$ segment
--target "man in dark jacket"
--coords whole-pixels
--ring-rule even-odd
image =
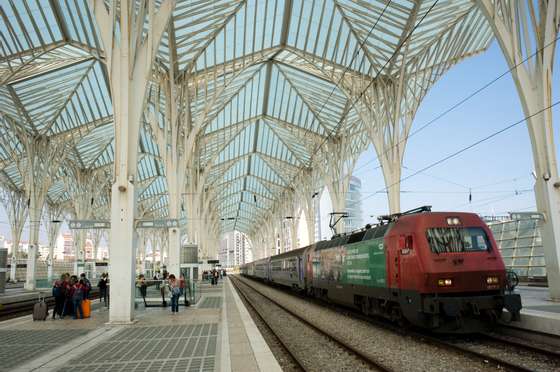
[[[100,292],[100,302],[103,301],[106,307],[108,306],[107,299],[107,274],[103,273],[98,283],[98,287]]]

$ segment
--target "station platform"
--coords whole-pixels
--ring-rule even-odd
[[[171,313],[170,308],[137,306],[135,324],[115,326],[108,324],[108,309],[97,305],[90,319],[76,320],[69,318],[33,322],[30,316],[0,322],[0,371],[107,371],[227,371],[282,371],[275,358],[227,277],[216,286],[205,284],[200,285],[201,296],[197,304],[189,307],[180,306],[178,313]]]
[[[514,322],[507,324],[510,326],[560,337],[560,302],[554,302],[549,299],[548,288],[544,287],[520,286],[516,287],[515,292],[521,294],[523,308],[521,311],[521,317],[520,322]]]

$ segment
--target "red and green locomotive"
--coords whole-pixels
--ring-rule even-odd
[[[490,230],[477,214],[448,212],[431,212],[429,206],[410,211],[380,218],[381,223],[349,234],[335,236],[332,240],[318,242],[310,246],[247,264],[240,268],[243,274],[303,291],[310,295],[348,306],[356,307],[366,314],[383,316],[398,322],[408,322],[414,325],[441,331],[457,331],[468,332],[477,331],[500,318],[505,307],[513,320],[518,319],[521,306],[520,295],[508,293],[505,266]]]

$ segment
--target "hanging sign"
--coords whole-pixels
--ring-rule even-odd
[[[158,219],[154,220],[137,220],[136,225],[137,228],[175,228],[179,227],[179,221],[176,219]]]
[[[109,229],[110,227],[110,222],[105,220],[69,220],[68,225],[70,229]]]

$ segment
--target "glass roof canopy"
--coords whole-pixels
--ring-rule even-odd
[[[164,129],[167,101],[159,85],[159,77],[172,71],[177,85],[188,91],[190,101],[181,114],[188,112],[193,127],[197,128],[194,164],[207,173],[205,184],[215,190],[213,204],[222,220],[221,231],[237,230],[250,232],[274,205],[284,190],[298,186],[294,183],[301,170],[319,165],[322,143],[338,136],[350,138],[348,156],[356,156],[371,143],[366,129],[385,130],[386,123],[376,122],[371,115],[371,104],[380,108],[396,104],[386,97],[368,96],[370,87],[380,81],[397,81],[401,75],[422,75],[422,79],[413,79],[405,88],[405,99],[418,101],[449,66],[488,47],[492,34],[481,13],[470,0],[413,1],[287,0],[177,0],[170,24],[160,45],[146,107]],[[0,0],[1,59],[0,64],[0,182],[6,186],[22,188],[22,178],[14,161],[26,158],[23,138],[45,136],[54,141],[65,141],[70,149],[62,168],[71,166],[89,170],[101,169],[112,172],[114,146],[111,95],[104,63],[105,56],[94,16],[86,0]],[[167,215],[168,201],[165,164],[148,125],[144,123],[140,136],[140,154],[138,166],[141,188],[139,207],[143,216],[163,217]],[[70,199],[61,173],[49,191],[49,199],[59,202]],[[107,206],[109,197],[96,202]],[[138,10],[145,0],[135,0]],[[163,2],[156,0],[156,9]]]

